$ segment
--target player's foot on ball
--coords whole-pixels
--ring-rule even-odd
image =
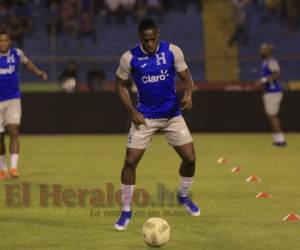
[[[287,143],[285,142],[274,142],[272,145],[272,146],[277,147],[286,147],[287,145]]]
[[[14,178],[18,178],[20,175],[16,168],[11,168],[9,171],[11,177]]]
[[[179,203],[180,204],[184,206],[189,213],[193,216],[199,216],[201,212],[199,207],[193,203],[189,197],[183,197],[179,195],[181,194],[178,194],[177,199]]]
[[[131,211],[122,211],[120,217],[116,223],[115,225],[115,229],[121,231],[126,229],[128,224],[130,221],[132,213]]]
[[[1,169],[0,174],[0,180],[4,180],[9,178],[9,174],[8,171],[2,171]]]

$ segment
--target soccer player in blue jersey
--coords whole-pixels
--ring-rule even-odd
[[[260,55],[263,61],[262,64],[261,74],[261,78],[255,83],[262,88],[264,92],[263,97],[264,109],[267,116],[270,122],[273,133],[273,145],[279,147],[286,146],[286,143],[284,135],[282,131],[281,123],[278,114],[280,109],[280,105],[283,97],[283,90],[279,80],[280,74],[280,69],[278,61],[273,57],[274,45],[267,43],[261,45],[260,51]]]
[[[10,33],[5,30],[0,30],[0,180],[10,177],[16,178],[20,175],[17,169],[19,154],[19,128],[21,116],[20,89],[19,91],[19,75],[18,71],[21,64],[25,65],[26,68],[33,73],[38,76],[43,80],[47,80],[47,74],[36,67],[31,60],[29,60],[22,50],[15,48],[11,48],[12,43]],[[4,139],[5,133],[7,133],[10,139],[9,149],[10,155],[10,167],[8,171],[6,164],[6,149]]]
[[[130,114],[132,119],[132,123],[128,138],[126,154],[124,164],[121,175],[122,189],[122,210],[121,215],[115,225],[116,230],[125,230],[131,218],[131,203],[136,177],[136,168],[150,142],[152,137],[156,132],[160,131],[164,132],[168,142],[175,150],[182,160],[179,170],[180,178],[180,184],[178,196],[178,202],[184,206],[191,215],[196,216],[200,216],[200,210],[198,206],[194,204],[188,196],[192,183],[195,170],[195,151],[190,132],[181,114],[181,110],[190,110],[192,106],[193,81],[189,69],[185,62],[183,53],[180,48],[172,44],[160,40],[160,30],[156,23],[153,19],[144,19],[139,22],[138,28],[140,44],[124,53],[121,58],[119,67],[116,74],[116,89],[123,103]],[[136,85],[138,92],[138,102],[136,107],[133,105],[126,88],[126,83],[130,76]],[[176,72],[184,83],[185,89],[185,93],[180,101],[176,94],[175,83],[174,79]]]

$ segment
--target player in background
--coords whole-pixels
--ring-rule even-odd
[[[10,33],[5,30],[0,30],[0,180],[10,177],[15,178],[19,176],[19,173],[17,169],[19,154],[19,129],[21,117],[21,108],[19,82],[19,67],[22,63],[30,71],[39,77],[43,80],[47,80],[47,74],[36,67],[30,59],[25,55],[23,51],[17,48],[11,48],[12,43]],[[9,143],[10,163],[9,171],[6,165],[6,150],[4,137],[6,132],[10,139]]]
[[[263,89],[264,92],[263,97],[264,109],[267,116],[271,125],[273,133],[273,145],[280,147],[287,145],[285,139],[282,129],[280,120],[278,116],[279,111],[281,102],[283,97],[283,90],[279,80],[281,74],[279,64],[277,60],[273,56],[274,45],[267,43],[263,43],[260,48],[260,55],[263,61],[262,64],[261,74],[261,78],[256,81],[256,85]]]
[[[173,147],[182,160],[179,170],[180,178],[180,184],[178,196],[178,202],[184,206],[191,215],[196,216],[200,216],[200,210],[198,206],[194,204],[188,196],[188,193],[191,187],[195,170],[195,150],[189,130],[181,114],[181,109],[191,110],[192,106],[193,81],[189,69],[185,62],[183,53],[180,48],[172,44],[160,40],[160,31],[156,23],[153,19],[142,19],[138,26],[138,31],[140,44],[124,53],[121,58],[119,67],[116,73],[116,90],[122,102],[130,114],[132,119],[132,123],[128,138],[126,154],[121,176],[122,188],[122,210],[121,215],[115,225],[116,230],[125,230],[131,218],[131,203],[136,177],[136,168],[150,142],[153,135],[159,131],[163,131],[169,144]],[[127,81],[131,76],[138,89],[138,103],[136,107],[133,105],[126,88]],[[175,76],[176,72],[184,83],[185,89],[185,93],[180,101],[176,95]]]

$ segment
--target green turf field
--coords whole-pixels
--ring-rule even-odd
[[[38,93],[45,92],[62,92],[61,86],[59,83],[53,82],[49,82],[45,83],[45,82],[32,83],[28,82],[30,83],[22,83],[20,86],[22,92],[40,92]]]
[[[108,189],[105,183],[111,183],[116,191],[119,187],[119,174],[123,159],[125,135],[63,136],[22,136],[22,153],[20,163],[21,178],[17,180],[8,180],[0,182],[0,250],[57,249],[61,250],[96,249],[150,249],[143,243],[140,233],[143,222],[151,216],[163,216],[171,225],[171,241],[161,249],[246,250],[278,250],[282,249],[295,250],[300,249],[300,222],[283,222],[282,218],[289,213],[300,213],[300,134],[288,134],[288,148],[270,148],[271,136],[266,134],[198,134],[194,136],[198,160],[198,167],[192,191],[193,198],[201,206],[202,216],[194,218],[186,215],[183,208],[173,205],[158,206],[152,202],[157,202],[156,194],[158,190],[157,184],[174,191],[178,184],[178,158],[171,148],[167,146],[162,136],[155,137],[138,170],[137,188],[142,188],[151,195],[152,205],[135,207],[135,216],[125,232],[116,232],[113,227],[118,206],[109,205],[97,207],[87,199],[86,206],[74,197],[68,196],[74,204],[53,206],[51,196],[49,207],[40,207],[40,184],[45,185],[52,191],[52,184],[59,184],[62,190],[99,189],[106,193]],[[30,199],[24,198],[30,207],[9,207],[5,205],[8,190],[14,184],[24,183],[28,184]],[[263,179],[261,183],[246,183],[245,179],[251,175],[256,175]],[[256,199],[255,196],[263,190],[273,195],[272,199]],[[221,156],[227,156],[228,163],[219,165],[215,161]],[[240,173],[231,173],[230,169],[237,164],[244,170]],[[9,205],[17,205],[18,197],[14,196]],[[16,189],[14,194],[19,195]]]

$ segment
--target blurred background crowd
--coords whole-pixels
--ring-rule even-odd
[[[138,42],[136,35],[136,23],[142,18],[148,16],[154,17],[159,23],[162,31],[162,38],[179,45],[184,51],[195,80],[199,82],[209,82],[214,81],[209,75],[207,63],[209,63],[209,53],[218,58],[232,56],[231,49],[237,50],[238,78],[233,80],[250,81],[257,77],[257,65],[259,58],[255,56],[258,48],[261,43],[266,41],[275,43],[277,51],[283,62],[283,66],[286,70],[288,80],[300,79],[299,71],[289,68],[296,60],[295,69],[298,61],[300,36],[298,28],[300,20],[300,1],[292,0],[143,0],[0,0],[0,21],[1,27],[9,27],[16,46],[22,49],[35,61],[49,72],[51,82],[59,81],[70,87],[71,91],[98,91],[110,89],[112,84],[120,55],[129,48]],[[25,82],[37,80],[24,71],[23,76]],[[218,42],[219,35],[212,32],[224,33]],[[65,82],[71,75],[72,81]],[[210,24],[210,18],[216,25]],[[84,83],[77,89],[78,83]],[[226,73],[226,67],[222,70]],[[218,70],[214,69],[215,75]]]

